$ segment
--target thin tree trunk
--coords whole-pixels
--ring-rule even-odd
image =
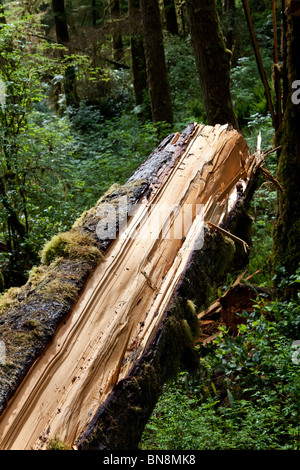
[[[69,35],[68,31],[66,14],[65,9],[64,0],[52,0],[52,3],[54,18],[56,32],[57,42],[60,44],[67,46],[69,42]]]
[[[119,0],[113,0],[110,4],[110,10],[111,18],[113,22],[113,32],[112,36],[113,46],[114,61],[116,62],[120,62],[122,60],[123,56],[123,40],[118,27],[117,22],[120,18],[120,4]]]
[[[234,46],[235,34],[235,15],[236,9],[235,4],[235,0],[225,0],[224,4],[224,8],[227,21],[226,41],[226,45],[229,50],[233,51]]]
[[[94,28],[97,26],[97,20],[98,18],[96,4],[96,0],[92,0],[92,24]]]
[[[210,125],[230,123],[233,127],[238,128],[237,120],[233,108],[230,87],[231,52],[225,47],[225,41],[220,28],[220,24],[216,6],[216,0],[187,0],[186,4],[191,36],[202,93],[206,111],[207,121]]]
[[[132,63],[133,81],[135,97],[135,102],[136,106],[142,105],[144,100],[144,92],[147,88],[147,83],[146,62],[144,50],[141,18],[139,0],[129,0],[128,4],[130,25],[131,29],[131,51]]]
[[[287,57],[286,59],[287,51],[287,19],[285,14],[286,4],[286,0],[282,0],[281,4],[282,6],[282,27],[281,42],[282,64],[282,69],[286,71],[287,63]],[[287,103],[289,92],[288,78],[286,73],[283,73],[282,82],[282,103],[283,113],[285,109],[287,104]]]
[[[273,52],[273,59],[274,63],[273,68],[273,77],[275,96],[275,101],[274,105],[275,109],[275,121],[276,129],[278,129],[282,121],[282,107],[281,84],[281,80],[279,68],[278,47],[277,29],[276,10],[276,0],[272,0],[273,24],[274,37]]]
[[[66,14],[64,0],[52,0],[52,5],[56,32],[57,42],[67,48],[69,47],[69,37]],[[77,107],[79,102],[78,96],[76,90],[76,83],[75,85],[76,78],[75,69],[73,65],[71,65],[66,67],[64,85],[66,98],[66,102],[67,106]]]
[[[152,117],[153,122],[157,122],[164,121],[168,123],[173,123],[173,113],[167,68],[165,58],[162,28],[158,0],[140,0],[141,13],[144,32],[144,43],[147,71],[147,76],[150,99],[151,103]]]
[[[300,179],[300,101],[299,97],[300,59],[299,51],[300,35],[300,3],[291,0],[286,3],[286,17],[284,23],[287,28],[283,28],[284,41],[287,47],[286,52],[286,67],[284,71],[284,82],[287,83],[289,92],[282,123],[277,135],[277,141],[282,147],[278,162],[278,171],[277,178],[285,190],[279,193],[278,212],[273,234],[273,261],[274,271],[278,267],[285,267],[285,276],[294,274],[300,264],[300,187],[299,183]],[[285,289],[290,296],[294,293],[294,286]]]
[[[187,34],[186,27],[186,22],[187,24],[186,17],[186,7],[185,2],[182,2],[179,6],[178,8],[180,20],[180,28],[181,32],[180,34],[185,38]]]
[[[166,22],[167,30],[170,34],[177,35],[178,35],[178,27],[177,18],[174,0],[164,0],[164,9]]]

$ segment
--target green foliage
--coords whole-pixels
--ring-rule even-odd
[[[257,135],[260,128],[268,126],[268,134],[266,131],[266,138],[263,134],[263,142],[267,141],[266,145],[269,146],[270,142],[270,132],[272,128],[265,95],[264,88],[259,75],[256,62],[254,56],[246,56],[238,58],[236,66],[232,69],[231,74],[232,92],[235,111],[241,127],[248,127],[257,129]],[[266,59],[267,65],[266,69],[271,71],[272,63],[267,55]]]
[[[211,346],[200,348],[201,370],[192,376],[185,373],[180,374],[175,382],[166,387],[145,430],[141,445],[141,449],[214,450],[239,449],[244,450],[299,450],[299,415],[300,397],[299,362],[291,360],[293,352],[292,345],[294,340],[300,338],[300,298],[298,302],[281,302],[275,301],[269,304],[257,304],[255,310],[247,319],[247,323],[239,326],[239,336],[232,338],[224,327],[220,327],[220,334]]]
[[[49,241],[44,246],[41,257],[43,262],[48,265],[57,259],[61,257],[72,259],[78,259],[90,261],[97,261],[101,258],[101,254],[99,250],[95,245],[93,237],[87,234],[81,234],[80,232],[72,231],[61,233],[56,235]]]
[[[64,442],[59,439],[60,438],[55,437],[50,441],[48,446],[48,450],[60,451],[71,450],[69,446]]]
[[[260,185],[256,191],[251,204],[251,214],[254,219],[252,238],[252,245],[250,249],[250,254],[248,270],[250,273],[261,272],[253,278],[252,281],[270,288],[272,288],[272,279],[270,273],[269,259],[272,247],[272,235],[273,225],[276,218],[277,202],[277,191],[271,183],[261,180]],[[271,158],[270,160],[269,169],[272,168]]]
[[[53,73],[57,68],[57,61],[47,59],[45,51],[51,48],[47,43],[32,41],[32,30],[36,26],[30,16],[1,26],[0,34],[1,59],[0,64],[0,76],[5,92],[5,96],[0,111],[0,220],[2,237],[4,248],[1,254],[2,268],[3,273],[7,275],[9,284],[11,275],[15,278],[16,283],[22,282],[24,272],[30,268],[31,263],[35,261],[33,246],[29,236],[31,223],[30,212],[31,206],[39,202],[40,196],[47,188],[42,186],[43,175],[48,172],[54,175],[57,171],[50,152],[41,154],[41,150],[51,146],[49,137],[47,142],[40,143],[41,132],[33,127],[30,121],[30,115],[35,104],[41,101],[45,95],[45,90],[43,78],[46,74]]]
[[[97,121],[99,113],[97,108],[83,103],[78,111],[85,116],[84,123],[79,119],[73,122],[72,131],[74,152],[69,160],[74,180],[77,181],[77,186],[70,188],[70,193],[74,205],[82,211],[94,205],[101,195],[114,183],[123,184],[154,149],[160,140],[160,135],[163,131],[164,125],[155,125],[150,122],[142,124],[134,112],[128,114],[124,113],[112,119],[101,122]],[[165,130],[165,135],[169,133]]]
[[[168,69],[172,100],[175,116],[175,120],[177,127],[183,127],[192,121],[205,122],[205,112],[204,105],[201,94],[201,90],[194,57],[192,47],[189,39],[183,39],[173,35],[167,35],[165,41],[165,52]]]

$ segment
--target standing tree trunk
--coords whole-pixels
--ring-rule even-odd
[[[170,34],[177,35],[178,35],[178,27],[177,18],[174,0],[164,0],[164,9],[166,22],[167,30]]]
[[[224,5],[224,9],[226,17],[226,44],[227,48],[233,52],[235,36],[235,13],[236,11],[235,0],[225,0]]]
[[[143,41],[143,37],[140,11],[139,0],[129,0],[128,4],[131,33],[131,38],[130,42],[131,50],[132,63],[133,81],[135,97],[135,102],[136,106],[142,105],[144,100],[144,92],[147,88],[147,81],[146,64]]]
[[[282,19],[282,23],[281,46],[282,62],[282,66],[283,72],[287,70],[286,56],[287,46],[287,18],[285,13],[286,5],[286,0],[281,0],[282,13],[281,17]],[[287,73],[283,73],[282,80],[282,107],[283,113],[286,107],[288,101],[289,89]]]
[[[64,0],[52,0],[52,6],[54,17],[55,26],[56,32],[57,42],[69,49],[69,36]],[[76,83],[75,85],[76,78],[75,69],[73,65],[68,65],[65,72],[64,83],[65,92],[66,98],[66,102],[67,106],[76,107],[78,106],[79,101],[76,89]]]
[[[238,128],[237,120],[233,108],[230,87],[231,52],[226,48],[224,39],[221,29],[216,7],[216,0],[187,0],[186,3],[191,36],[204,102],[206,111],[207,123],[211,125],[230,123],[234,128]]]
[[[185,2],[183,2],[179,5],[178,10],[180,21],[180,35],[185,38],[187,36],[186,25],[187,21],[186,20],[186,6]]]
[[[97,25],[97,23],[98,17],[96,4],[96,0],[92,0],[92,25],[95,29]]]
[[[153,122],[157,122],[164,121],[168,123],[173,123],[173,112],[169,85],[168,74],[165,58],[161,20],[158,0],[140,0],[141,13],[144,32],[144,43],[147,71],[147,76]]]
[[[110,11],[111,17],[113,24],[113,33],[112,35],[114,60],[115,62],[119,62],[122,60],[123,56],[123,41],[121,33],[119,28],[118,21],[120,18],[120,4],[119,0],[112,0],[110,3]]]
[[[300,61],[299,47],[300,39],[300,1],[290,0],[286,3],[284,26],[283,30],[284,42],[286,46],[286,55],[285,59],[286,67],[284,71],[284,82],[289,86],[284,95],[288,94],[282,124],[277,134],[277,141],[282,147],[279,157],[277,177],[284,189],[279,195],[277,218],[273,234],[273,269],[285,267],[285,275],[294,275],[300,263],[300,183],[300,101],[299,97]],[[293,287],[288,291],[288,295],[294,292]]]

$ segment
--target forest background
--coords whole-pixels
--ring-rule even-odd
[[[0,255],[2,292],[25,283],[33,266],[40,263],[40,252],[46,241],[59,232],[67,231],[83,211],[95,205],[102,194],[114,183],[123,184],[163,138],[174,131],[181,132],[190,122],[207,123],[209,119],[190,34],[189,2],[166,0],[152,3],[159,5],[162,37],[169,97],[169,105],[155,114],[147,75],[143,44],[146,29],[140,28],[139,3],[133,0],[80,0],[54,1],[31,0],[19,2],[0,2],[0,101]],[[290,273],[284,265],[271,269],[273,229],[278,209],[278,187],[261,177],[251,208],[254,221],[253,240],[248,269],[253,284],[268,288],[272,293],[272,303],[259,303],[235,338],[221,325],[219,336],[209,348],[198,347],[202,369],[192,373],[184,371],[168,384],[145,430],[141,445],[142,449],[299,449],[299,408],[300,402],[299,361],[293,346],[300,337],[300,302],[297,294],[286,296],[285,291],[300,283],[300,269]],[[216,7],[226,47],[230,52],[230,86],[236,125],[247,140],[250,150],[255,152],[260,132],[263,151],[275,146],[275,129],[266,92],[257,64],[242,1],[219,0],[211,3]],[[282,60],[281,37],[281,1],[248,0],[264,69],[266,73],[272,100],[276,102],[276,75],[274,67],[274,20],[272,4],[276,6],[279,65]],[[232,285],[239,273],[229,273],[224,286],[211,286],[211,301]],[[275,151],[267,159],[266,168],[276,178],[278,156]]]

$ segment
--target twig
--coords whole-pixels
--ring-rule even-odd
[[[283,187],[273,175],[269,171],[262,167],[260,167],[259,170],[263,175],[264,177],[270,181],[282,192],[284,192],[284,188]]]
[[[247,249],[249,248],[249,245],[243,240],[236,236],[232,234],[226,230],[210,222],[206,222],[208,226],[217,230],[224,234],[226,236],[232,239],[237,242],[238,242],[242,244],[246,253],[247,253]]]

